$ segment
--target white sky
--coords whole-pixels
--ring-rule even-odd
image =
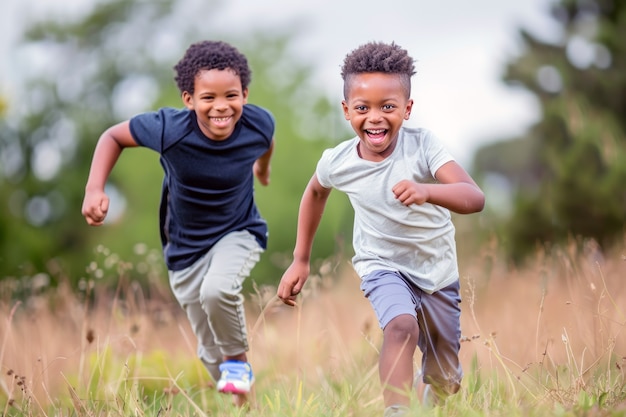
[[[477,146],[490,141],[520,134],[539,117],[535,100],[530,94],[505,87],[499,80],[507,59],[520,52],[517,31],[521,26],[545,38],[554,39],[558,34],[549,16],[549,0],[320,0],[301,2],[294,0],[231,0],[222,2],[215,11],[224,23],[219,29],[228,34],[254,27],[268,29],[299,23],[308,29],[297,41],[298,52],[308,57],[308,62],[317,62],[316,78],[340,110],[341,88],[340,68],[345,54],[367,41],[393,41],[405,48],[417,61],[412,94],[415,104],[409,125],[426,127],[434,131],[463,165],[469,163]],[[19,70],[11,66],[11,53],[19,27],[26,18],[51,12],[72,13],[90,5],[93,0],[39,0],[35,3],[18,0],[3,0],[0,13],[0,93],[14,97],[11,87]],[[196,0],[197,6],[209,10],[210,0]],[[210,20],[215,23],[215,13]]]

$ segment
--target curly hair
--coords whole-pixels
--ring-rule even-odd
[[[241,79],[242,89],[246,90],[251,80],[251,72],[246,57],[235,48],[226,42],[218,41],[202,41],[190,45],[186,51],[184,57],[173,67],[176,72],[175,81],[181,93],[186,91],[192,95],[194,91],[195,76],[202,70],[209,70],[214,69],[223,70],[228,68],[234,71]]]
[[[402,82],[405,87],[407,96],[410,96],[411,84],[411,77],[416,73],[413,58],[409,56],[407,51],[393,42],[390,44],[379,42],[369,42],[358,47],[346,55],[341,71],[341,75],[344,82],[344,97],[347,97],[351,77],[358,74],[379,72],[389,74],[395,74],[399,75]]]

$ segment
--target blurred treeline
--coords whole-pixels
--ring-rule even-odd
[[[227,37],[211,27],[221,3],[165,0],[153,1],[114,0],[93,3],[93,8],[85,15],[72,20],[53,18],[32,22],[24,29],[24,37],[18,50],[21,61],[27,63],[23,75],[25,86],[8,106],[14,108],[1,122],[0,227],[0,278],[16,278],[24,287],[46,285],[63,279],[81,287],[93,279],[114,284],[121,271],[130,278],[166,280],[158,231],[158,209],[163,175],[156,152],[142,148],[126,149],[113,171],[106,189],[112,201],[106,224],[99,228],[88,227],[81,214],[82,198],[94,148],[100,134],[108,127],[141,112],[164,106],[182,107],[180,94],[175,84],[173,67],[190,43],[205,39],[218,39],[230,42],[247,55],[252,71],[249,101],[270,109],[277,120],[276,144],[270,187],[257,186],[256,197],[262,213],[270,225],[270,244],[262,264],[255,269],[255,280],[262,283],[277,282],[291,252],[294,241],[299,198],[323,149],[340,139],[349,137],[348,126],[342,118],[339,103],[331,103],[311,82],[312,63],[294,55],[290,42],[298,36],[298,27],[278,28],[270,33],[247,33],[242,29],[239,38]],[[341,198],[333,198],[316,247],[316,257],[324,258],[338,252],[338,237],[350,231],[350,214]]]
[[[560,31],[557,42],[546,42],[522,29],[520,34],[526,49],[523,54],[508,62],[503,79],[513,87],[526,89],[536,96],[540,104],[541,120],[522,137],[508,139],[485,146],[475,154],[476,173],[501,206],[484,218],[498,234],[508,256],[516,262],[521,262],[539,246],[548,248],[568,241],[574,241],[595,252],[606,250],[617,244],[623,244],[626,220],[626,2],[615,0],[563,0],[554,4],[551,13]]]
[[[79,287],[95,278],[112,284],[121,272],[140,280],[165,279],[160,250],[157,215],[162,174],[157,154],[145,149],[126,150],[112,173],[108,190],[113,201],[107,225],[90,229],[79,212],[93,149],[102,130],[139,112],[166,106],[182,106],[171,69],[191,42],[213,38],[231,42],[247,55],[253,72],[249,101],[271,109],[277,120],[276,146],[270,187],[257,186],[256,199],[270,227],[270,245],[248,284],[275,284],[291,258],[300,197],[323,149],[354,135],[341,115],[339,103],[332,102],[311,81],[314,56],[309,63],[293,52],[293,44],[302,30],[296,25],[265,32],[241,31],[236,39],[212,30],[210,9],[220,8],[219,0],[206,4],[169,0],[147,1],[118,0],[95,2],[91,11],[77,19],[32,21],[25,30],[19,53],[29,64],[24,70],[24,84],[16,98],[0,106],[0,266],[0,279],[16,278],[16,282],[66,280]],[[572,237],[608,248],[623,238],[626,219],[626,23],[626,8],[623,1],[563,1],[554,7],[554,17],[563,30],[559,43],[543,41],[521,28],[519,40],[525,44],[524,52],[510,61],[503,81],[536,94],[544,117],[522,138],[507,138],[478,150],[472,172],[487,192],[488,204],[484,213],[468,217],[463,239],[474,239],[474,248],[495,235],[502,243],[503,255],[519,263],[539,245],[559,245]],[[315,242],[314,259],[349,255],[352,215],[346,198],[334,192]]]

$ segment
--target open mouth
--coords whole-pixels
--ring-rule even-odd
[[[368,138],[372,143],[376,144],[382,142],[386,136],[386,135],[388,131],[387,129],[366,129],[365,132]]]
[[[210,117],[211,122],[217,126],[221,126],[219,127],[225,126],[229,124],[232,118],[232,116],[229,116],[225,117]]]

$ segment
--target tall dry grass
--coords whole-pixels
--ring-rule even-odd
[[[445,405],[444,411],[415,409],[430,415],[596,415],[626,415],[626,292],[623,281],[626,276],[626,258],[621,250],[601,255],[591,244],[580,250],[576,244],[550,253],[539,253],[530,264],[518,270],[504,263],[495,244],[462,265],[462,360],[466,374],[462,390]],[[75,292],[64,285],[35,294],[21,302],[11,301],[11,282],[2,282],[0,334],[0,408],[2,415],[242,415],[223,396],[215,395],[210,379],[195,356],[195,338],[165,283],[151,286],[148,295],[137,283],[126,283],[122,275],[118,292],[112,295],[96,286],[89,291]],[[308,283],[296,309],[284,306],[276,300],[274,288],[259,288],[247,299],[251,349],[249,356],[257,377],[252,416],[355,416],[382,415],[382,398],[377,371],[378,350],[382,335],[372,310],[359,291],[359,280],[346,261],[323,262]]]
[[[626,393],[624,383],[626,368],[626,292],[623,281],[626,276],[626,257],[623,251],[617,250],[609,254],[601,254],[593,241],[582,245],[573,241],[568,247],[556,249],[549,253],[539,252],[533,261],[520,271],[500,262],[495,248],[485,251],[482,262],[469,265],[465,279],[465,312],[463,327],[471,341],[465,344],[463,353],[466,360],[476,356],[480,368],[503,376],[513,393],[524,394],[532,398],[534,404],[560,404],[570,408],[590,398],[613,409],[626,409]]]

